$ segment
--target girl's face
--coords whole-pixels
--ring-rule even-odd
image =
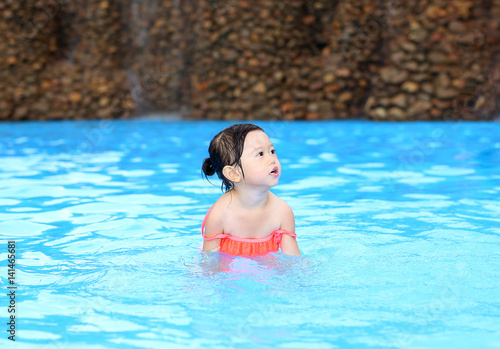
[[[245,176],[243,180],[246,184],[257,186],[273,187],[277,184],[281,173],[281,166],[275,151],[275,149],[266,133],[260,130],[256,130],[248,133],[245,139],[243,152],[241,159],[241,163]]]

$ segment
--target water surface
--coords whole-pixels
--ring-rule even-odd
[[[284,172],[274,192],[288,202],[295,212],[301,258],[275,254],[257,258],[237,258],[221,255],[201,256],[200,224],[205,212],[221,193],[218,181],[212,185],[202,178],[200,168],[211,138],[230,123],[220,122],[174,122],[129,120],[121,121],[0,123],[0,237],[2,244],[0,281],[7,290],[6,241],[15,238],[17,246],[18,326],[15,347],[22,348],[378,348],[500,348],[499,320],[500,222],[500,125],[496,123],[461,123],[281,122],[258,122],[272,138]],[[0,346],[13,347],[3,327]],[[7,318],[7,299],[0,314],[3,324]]]

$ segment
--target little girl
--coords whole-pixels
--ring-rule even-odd
[[[217,251],[236,256],[258,256],[279,250],[280,245],[283,253],[291,255],[301,255],[296,240],[294,214],[289,205],[268,190],[277,184],[281,173],[281,167],[275,149],[266,133],[258,126],[250,124],[237,124],[223,130],[214,137],[209,146],[209,157],[204,160],[202,169],[206,177],[216,174],[222,181],[222,188],[225,192],[208,211],[202,223],[202,235],[204,240],[203,251]]]

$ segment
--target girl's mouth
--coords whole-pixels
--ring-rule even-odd
[[[278,168],[276,165],[270,173],[272,176],[277,176],[279,175]]]

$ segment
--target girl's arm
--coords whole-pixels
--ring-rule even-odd
[[[284,233],[281,240],[281,249],[284,254],[291,255],[301,255],[296,239]],[[293,212],[291,208],[285,203],[286,206],[284,215],[284,219],[281,228],[287,231],[291,232],[295,232],[295,221]]]
[[[220,240],[222,239],[213,239],[215,240],[208,241],[204,241],[203,248],[203,252],[213,252],[218,251],[218,250],[220,246]]]
[[[207,218],[205,229],[205,237],[209,238],[215,236],[223,231],[222,226],[222,221],[219,217],[217,210],[212,209]],[[211,251],[210,252],[219,250],[221,238],[208,241],[204,240],[203,247],[203,252]]]

